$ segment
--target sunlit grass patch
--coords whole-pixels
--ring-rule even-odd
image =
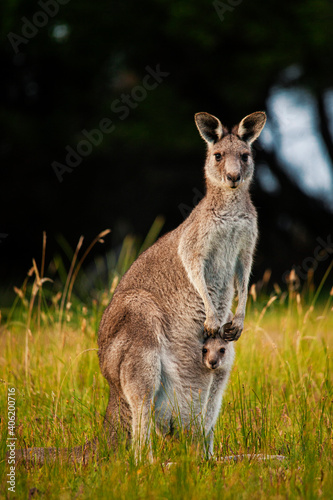
[[[103,426],[103,419],[108,399],[108,387],[99,370],[97,351],[97,331],[100,318],[120,278],[142,247],[127,239],[118,260],[110,271],[108,288],[97,290],[93,298],[80,299],[75,291],[76,270],[81,258],[78,250],[69,280],[69,271],[58,284],[43,280],[47,273],[35,264],[26,281],[17,291],[17,298],[13,308],[2,312],[0,343],[1,397],[0,401],[2,458],[6,449],[7,429],[7,388],[16,388],[16,425],[17,447],[48,447],[71,448],[97,437],[99,441],[99,455],[86,462],[68,463],[64,458],[46,462],[43,466],[20,465],[16,471],[16,498],[27,498],[31,492],[46,498],[210,498],[330,498],[333,490],[333,396],[331,364],[333,331],[332,294],[324,285],[281,289],[277,286],[264,289],[262,283],[258,284],[249,297],[245,329],[236,346],[236,359],[215,432],[215,451],[217,460],[205,460],[191,433],[182,433],[178,438],[166,439],[153,432],[154,462],[150,463],[146,454],[138,464],[131,450],[123,440],[117,453],[109,449]],[[10,498],[6,483],[7,463],[3,458],[0,465],[2,474],[1,495]],[[285,460],[258,460],[258,456],[283,455]],[[238,461],[224,459],[236,455],[251,456]]]

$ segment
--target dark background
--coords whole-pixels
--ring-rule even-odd
[[[303,190],[299,172],[294,171],[292,154],[287,168],[279,155],[277,129],[268,104],[276,88],[308,93],[315,106],[315,125],[333,177],[332,111],[326,98],[332,90],[333,63],[332,38],[333,2],[321,0],[282,1],[236,0],[209,2],[202,0],[120,0],[83,0],[57,1],[1,0],[0,155],[1,168],[0,273],[1,290],[8,298],[14,284],[21,284],[34,256],[40,262],[43,229],[47,232],[47,263],[58,249],[61,234],[74,249],[81,233],[89,241],[105,228],[113,229],[104,247],[95,248],[90,258],[118,247],[128,232],[144,236],[159,213],[165,217],[164,232],[182,223],[185,212],[198,201],[198,193],[204,193],[202,170],[205,156],[205,146],[194,125],[193,115],[199,111],[207,111],[219,117],[224,124],[232,125],[253,111],[266,110],[273,143],[272,148],[259,141],[255,149],[257,166],[252,196],[259,213],[260,240],[252,280],[259,280],[266,268],[272,269],[274,280],[283,284],[284,272],[297,265],[301,275],[313,266],[317,283],[332,259],[332,207],[318,191],[315,196]],[[60,183],[52,167],[54,160],[64,164],[68,145],[75,149],[84,138],[82,131],[96,129],[103,118],[109,118],[115,127],[72,171],[64,173]],[[168,76],[142,100],[136,86],[141,86],[149,67],[155,70],[158,65]],[[139,97],[123,120],[123,113],[111,110],[111,104],[132,92]],[[275,178],[276,189],[268,189],[261,177],[263,169]],[[318,237],[328,244],[317,260]]]

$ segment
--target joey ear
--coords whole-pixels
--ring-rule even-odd
[[[210,335],[204,328],[203,334],[203,338],[204,342],[210,337]]]
[[[263,112],[255,112],[245,117],[239,124],[238,127],[238,136],[243,140],[251,144],[253,142],[258,138],[266,122],[266,114]]]
[[[215,143],[222,138],[223,134],[223,128],[221,123],[219,119],[212,115],[205,112],[195,113],[195,122],[200,134],[204,140],[208,143]]]

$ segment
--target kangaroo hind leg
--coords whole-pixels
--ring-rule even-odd
[[[158,349],[154,346],[145,345],[141,350],[136,349],[132,355],[126,357],[121,368],[121,383],[124,394],[131,410],[132,418],[132,444],[135,454],[136,460],[141,460],[144,449],[148,449],[150,459],[152,459],[151,434],[154,417],[154,400],[161,383],[161,361]]]

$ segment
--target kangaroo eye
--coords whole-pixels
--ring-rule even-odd
[[[216,153],[214,154],[216,161],[220,161],[222,158],[222,157],[221,153]]]
[[[205,348],[204,347],[202,351],[204,355],[205,354],[207,353],[207,349]]]
[[[220,351],[220,352],[224,354],[225,352],[225,348],[221,348]]]
[[[241,155],[241,157],[242,161],[247,162],[249,157],[249,154],[247,153],[245,153]]]

